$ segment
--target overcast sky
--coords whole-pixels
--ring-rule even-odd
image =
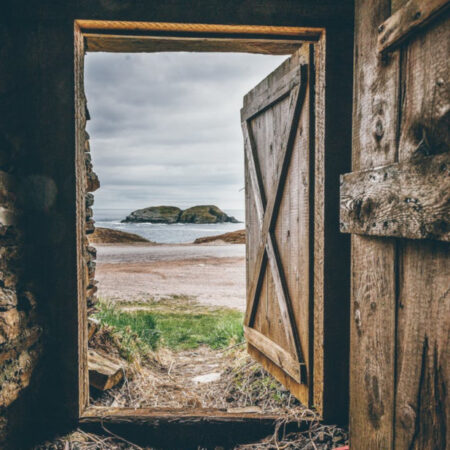
[[[95,208],[126,208],[131,210],[154,205],[175,205],[183,208],[198,204],[215,204],[224,209],[240,209],[244,207],[243,144],[239,113],[244,95],[287,57],[245,54],[205,53],[164,53],[140,54],[88,53],[86,57],[85,85],[91,119],[87,128],[91,138],[91,148],[94,167],[101,181],[101,187],[95,194]]]

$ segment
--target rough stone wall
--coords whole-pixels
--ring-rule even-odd
[[[0,328],[0,413],[2,417],[0,424],[0,446],[8,431],[7,409],[19,396],[22,390],[28,386],[39,356],[41,352],[41,340],[42,328],[39,322],[36,312],[37,301],[32,284],[27,282],[25,254],[24,249],[25,238],[22,226],[19,205],[20,198],[18,178],[6,171],[11,168],[4,164],[0,173]]]
[[[90,245],[88,239],[89,235],[93,233],[95,229],[95,222],[93,218],[93,211],[92,207],[94,203],[94,196],[92,193],[100,187],[100,183],[97,174],[94,172],[91,158],[89,138],[89,135],[86,131],[85,146],[85,157],[86,179],[86,195],[85,199],[86,203],[86,233],[84,245],[84,258],[86,263],[87,273],[87,279],[86,284],[87,288],[86,295],[88,311],[88,315],[94,311],[98,299],[96,295],[98,282],[95,280],[96,258],[96,248]],[[86,117],[89,121],[90,116],[86,107]]]

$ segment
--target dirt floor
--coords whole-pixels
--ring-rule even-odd
[[[245,310],[245,245],[239,244],[215,245],[194,245],[190,244],[168,245],[118,245],[96,244],[97,252],[97,264],[96,277],[99,282],[99,297],[124,301],[131,301],[179,295],[191,297],[204,304],[222,306]]]

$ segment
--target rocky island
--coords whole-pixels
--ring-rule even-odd
[[[206,224],[215,223],[223,223],[227,222],[234,223],[240,223],[237,219],[224,213],[221,209],[214,205],[198,205],[185,210],[172,206],[156,206],[140,209],[132,212],[121,222],[126,223],[141,223],[145,222],[152,223],[163,223],[167,224],[184,223]]]

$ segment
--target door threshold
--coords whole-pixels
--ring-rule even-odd
[[[225,448],[232,448],[236,445],[257,441],[273,434],[277,422],[281,417],[276,414],[268,414],[244,412],[228,412],[224,409],[206,408],[194,408],[190,409],[174,408],[116,408],[100,406],[89,406],[83,413],[79,420],[79,428],[89,432],[106,434],[110,433],[141,446],[150,446],[158,448],[197,449],[198,447],[211,448],[218,446]],[[311,420],[303,420],[299,422],[294,420],[286,425],[293,431],[302,431],[308,428]]]

